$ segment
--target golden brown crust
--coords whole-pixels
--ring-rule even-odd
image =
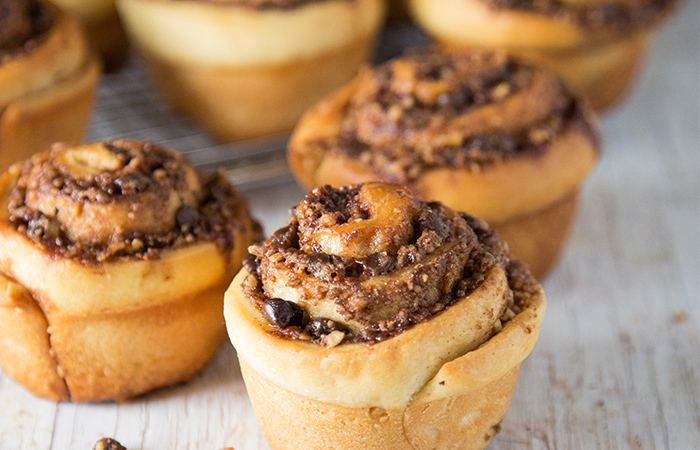
[[[364,450],[369,448],[381,450],[422,450],[442,448],[458,445],[460,449],[483,449],[500,428],[499,424],[507,409],[514,388],[519,365],[501,378],[471,392],[426,403],[418,402],[404,410],[378,407],[350,407],[324,402],[301,396],[276,385],[255,371],[241,358],[241,367],[248,394],[256,408],[258,420],[269,445],[274,450],[324,450],[330,448],[341,448],[347,450]],[[309,420],[303,428],[299,426],[299,416]]]
[[[11,308],[0,308],[0,321],[10,324],[0,334],[0,348],[18,338],[30,356],[22,361],[34,370],[53,361],[55,365],[44,371],[53,376],[42,381],[47,385],[64,382],[64,390],[48,389],[19,369],[16,359],[0,354],[0,358],[8,373],[38,395],[77,401],[120,400],[163,386],[185,381],[194,376],[215,353],[224,335],[220,297],[237,269],[247,246],[259,236],[260,228],[249,214],[245,202],[216,176],[206,177],[196,172],[181,156],[156,146],[134,141],[111,141],[74,147],[56,146],[50,154],[41,154],[22,165],[15,165],[0,178],[0,274],[24,293],[27,321],[13,321]],[[147,198],[167,193],[154,215],[139,209],[150,207]],[[19,303],[8,289],[0,293],[6,304]],[[172,222],[168,231],[151,230],[155,218],[159,227]],[[112,233],[101,233],[106,229],[94,222],[106,222]]]
[[[234,140],[291,130],[303,111],[314,102],[351,79],[362,65],[368,62],[384,15],[381,0],[340,0],[316,1],[294,8],[250,8],[224,2],[137,0],[119,0],[118,5],[128,32],[139,50],[144,55],[151,73],[166,100],[175,110],[184,112],[221,140]],[[178,27],[177,39],[171,38],[172,27]],[[229,51],[235,43],[236,52]]]
[[[89,49],[78,24],[68,15],[54,6],[41,3],[53,16],[50,28],[27,50],[17,52],[0,64],[0,85],[4,86],[0,93],[0,170],[4,170],[12,163],[27,158],[34,153],[47,150],[50,144],[58,140],[75,143],[80,141],[87,122],[93,95],[100,71],[99,63]]]
[[[547,52],[543,51],[519,51],[522,56],[536,62],[545,64],[577,90],[586,98],[594,109],[603,110],[614,105],[628,93],[633,86],[641,67],[645,60],[649,50],[653,33],[644,30],[604,42],[599,45],[562,51]],[[442,43],[451,46],[446,41]]]
[[[546,302],[541,288],[523,264],[511,259],[498,238],[484,223],[434,203],[417,202],[403,186],[377,182],[337,189],[326,187],[314,189],[300,204],[288,226],[273,234],[261,247],[251,248],[256,260],[248,260],[227,291],[224,309],[229,336],[236,347],[251,398],[269,443],[274,448],[323,448],[434,449],[438,433],[441,444],[465,442],[468,448],[483,448],[492,436],[507,407],[520,363],[535,345]]]
[[[45,316],[30,293],[19,284],[0,274],[0,325],[4,331],[0,336],[0,362],[5,372],[12,378],[20,381],[30,391],[40,396],[54,400],[66,400],[69,395],[65,382],[57,373],[57,362],[52,352],[47,330],[48,326]]]
[[[228,284],[227,280],[186,298],[175,299],[167,304],[153,307],[143,307],[136,310],[102,314],[94,317],[69,317],[49,314],[51,325],[51,345],[59,362],[60,375],[66,382],[71,400],[76,402],[114,400],[124,400],[160,387],[189,381],[213,358],[225,336],[222,320],[221,294]]]
[[[248,138],[291,130],[298,119],[314,102],[351,80],[359,68],[368,61],[373,50],[373,37],[367,35],[336,50],[301,60],[277,65],[261,65],[244,68],[216,69],[191,65],[178,65],[167,62],[151,55],[143,56],[162,96],[174,110],[190,115],[216,137],[224,141]]]
[[[510,252],[514,255],[519,255],[522,261],[526,261],[534,277],[541,280],[557,260],[564,245],[574,222],[578,208],[580,193],[575,192],[569,196],[545,208],[523,215],[512,218],[505,222],[491,224],[498,231],[500,238],[508,245]]]

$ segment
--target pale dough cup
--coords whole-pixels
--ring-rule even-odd
[[[306,108],[328,93],[350,80],[371,57],[377,35],[384,19],[384,3],[380,0],[273,1],[269,2],[198,0],[118,0],[117,5],[129,35],[148,65],[156,87],[170,106],[190,117],[219,139],[227,141],[289,131]]]

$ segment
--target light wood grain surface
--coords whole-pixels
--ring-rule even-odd
[[[537,347],[523,365],[516,392],[500,432],[488,449],[700,449],[700,135],[700,100],[699,9],[697,0],[687,0],[674,21],[663,28],[634,92],[622,106],[602,117],[605,140],[602,160],[586,186],[578,220],[568,246],[554,272],[544,282],[550,305]],[[57,403],[35,398],[0,372],[0,450],[89,449],[102,436],[115,437],[130,450],[215,450],[231,445],[237,450],[267,450],[244,388],[233,349],[226,344],[212,364],[191,383],[159,391],[126,403],[85,404]],[[288,208],[302,199],[303,191],[290,182],[246,191],[255,214],[262,220],[268,233],[286,222]]]

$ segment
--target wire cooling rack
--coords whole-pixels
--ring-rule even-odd
[[[138,57],[132,56],[124,69],[116,73],[105,75],[99,87],[94,111],[87,135],[91,141],[110,137],[141,139],[159,143],[186,154],[196,166],[206,169],[224,169],[237,186],[244,189],[253,189],[259,186],[288,182],[291,178],[285,155],[288,134],[275,135],[230,143],[219,143],[187,118],[172,112],[161,102],[145,69]],[[375,62],[379,63],[398,55],[407,47],[426,45],[427,40],[423,34],[412,26],[392,26],[382,33]]]

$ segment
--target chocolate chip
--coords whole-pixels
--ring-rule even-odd
[[[242,261],[242,266],[250,273],[252,274],[257,273],[258,267],[258,262],[256,256],[248,254]]]
[[[344,276],[349,278],[362,276],[364,272],[364,266],[360,264],[353,263],[349,263],[349,264],[345,266],[344,272]]]
[[[390,272],[395,266],[395,258],[386,252],[379,252],[370,255],[364,260],[362,264],[369,273],[374,276]]]
[[[278,326],[283,328],[293,326],[301,326],[303,321],[304,313],[304,309],[295,303],[278,298],[273,298],[265,301],[263,309],[271,322]]]
[[[315,318],[308,323],[306,327],[306,331],[312,336],[316,338],[326,335],[338,329],[337,324],[333,321],[329,319],[325,318]]]
[[[200,216],[198,211],[193,207],[188,205],[184,205],[177,211],[176,215],[176,219],[178,226],[183,227],[193,227],[198,221]]]
[[[419,236],[423,233],[429,231],[434,231],[441,240],[444,240],[449,234],[449,228],[447,223],[432,209],[424,208],[420,213],[417,222],[416,231]]]

